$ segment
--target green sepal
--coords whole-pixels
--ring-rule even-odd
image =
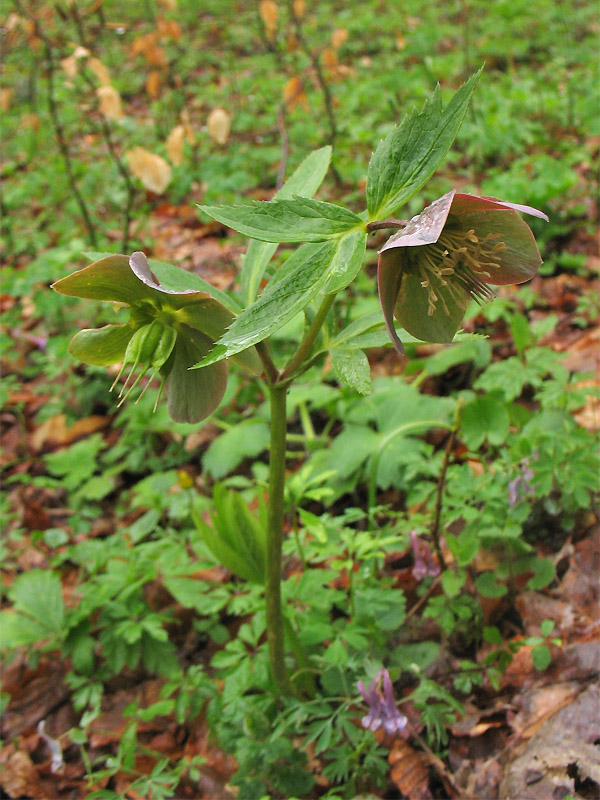
[[[123,361],[128,344],[135,330],[132,325],[115,325],[111,324],[98,329],[85,329],[78,332],[72,339],[68,347],[68,351],[72,356],[85,363],[97,366],[105,367]]]

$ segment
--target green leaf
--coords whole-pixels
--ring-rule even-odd
[[[489,571],[480,574],[475,581],[475,586],[478,593],[485,597],[489,597],[493,598],[500,597],[506,594],[507,590],[506,586],[502,584],[496,583],[495,576],[493,571]]]
[[[329,203],[296,196],[292,199],[265,201],[254,201],[246,205],[216,207],[200,206],[204,212],[218,221],[247,236],[266,242],[318,242],[337,237],[353,229],[365,229],[365,224],[356,214],[345,208]]]
[[[482,70],[480,69],[455,94],[443,112],[441,102],[441,88],[437,87],[431,99],[425,103],[421,111],[414,111],[405,117],[400,125],[392,130],[377,148],[370,161],[367,179],[367,200],[369,219],[383,219],[392,213],[405,201],[418,191],[432,175],[448,151],[461,125],[476,84]]]
[[[330,146],[326,146],[308,155],[277,193],[274,199],[290,199],[294,195],[305,197],[312,197],[322,183],[330,163],[332,150]],[[253,302],[258,292],[265,269],[277,248],[276,244],[251,240],[245,255],[240,277],[242,292],[246,304]]]
[[[551,560],[543,557],[534,556],[533,558],[529,558],[526,569],[533,569],[535,575],[527,582],[527,588],[530,590],[538,591],[548,585],[555,577],[555,567]]]
[[[325,294],[338,292],[345,288],[353,281],[361,268],[365,254],[367,238],[367,234],[362,231],[346,234],[340,241],[329,271],[330,277],[324,289]]]
[[[203,458],[203,467],[212,477],[218,480],[232,471],[246,458],[254,458],[269,447],[269,429],[265,422],[253,419],[235,425],[212,441]]]
[[[216,484],[214,494],[215,513],[211,516],[212,526],[194,513],[194,518],[197,528],[205,543],[217,560],[231,572],[240,577],[259,584],[264,582],[266,556],[266,509],[264,502],[259,508],[260,519],[256,518],[248,508],[242,497],[235,492],[224,489],[222,485]]]
[[[133,327],[129,325],[111,325],[98,329],[85,329],[78,332],[69,343],[68,350],[72,356],[85,363],[103,367],[123,361],[127,345],[134,331]]]
[[[550,649],[545,645],[538,645],[531,650],[532,659],[535,669],[539,671],[543,671],[550,665],[552,658]]]
[[[347,348],[343,349],[335,349],[331,351],[331,363],[334,374],[340,383],[364,395],[369,394],[371,390],[371,379],[370,366],[367,358],[364,352],[360,350]]]
[[[32,619],[44,634],[43,638],[61,638],[63,634],[63,624],[65,609],[62,594],[62,586],[58,575],[49,570],[31,570],[17,578],[9,592],[9,596],[18,612]]]
[[[464,571],[460,570],[456,572],[448,570],[443,573],[441,578],[442,586],[447,597],[452,598],[456,597],[464,587],[466,580],[466,576]]]
[[[502,402],[490,395],[478,396],[465,406],[462,419],[462,426],[463,438],[466,444],[471,449],[476,451],[487,437],[490,444],[497,446],[504,442],[509,432],[509,416],[505,406]]]
[[[540,631],[542,635],[546,637],[551,635],[554,629],[555,625],[554,620],[550,619],[544,619],[540,625]]]
[[[329,276],[327,268],[336,253],[336,243],[329,242],[322,244],[309,244],[299,248],[288,260],[294,259],[294,269],[283,279],[267,287],[255,302],[241,313],[215,347],[196,367],[202,367],[231,356],[261,341],[286,324],[311,301],[320,290]]]

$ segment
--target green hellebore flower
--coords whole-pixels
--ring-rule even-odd
[[[166,390],[168,411],[175,421],[193,423],[203,420],[217,408],[225,392],[228,368],[225,360],[198,370],[188,369],[204,357],[233,321],[233,314],[207,292],[194,290],[172,291],[162,286],[152,272],[144,253],[137,251],[130,256],[122,255],[108,256],[54,283],[51,288],[63,294],[82,298],[122,303],[131,307],[130,321],[125,324],[110,324],[96,330],[86,329],[78,332],[70,342],[69,353],[85,363],[101,366],[124,362],[114,386],[128,363],[131,368],[120,395],[126,389],[133,372],[140,368],[142,372],[121,400],[126,399],[144,374],[151,370],[150,380],[159,375]],[[253,347],[233,358],[243,367],[254,374],[261,374],[261,363]]]
[[[507,285],[527,281],[536,273],[542,262],[532,231],[517,212],[523,212],[548,220],[547,216],[536,209],[491,198],[458,193],[453,190],[435,201],[389,239],[380,252],[378,271],[378,288],[387,330],[396,350],[403,355],[404,348],[396,333],[393,321],[394,314],[405,330],[422,341],[437,342],[451,342],[461,323],[471,297],[481,303],[495,296],[489,285]]]

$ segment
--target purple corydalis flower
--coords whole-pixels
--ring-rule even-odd
[[[437,576],[440,572],[440,567],[435,561],[429,545],[424,541],[418,537],[416,531],[412,530],[410,534],[411,545],[414,558],[414,565],[412,571],[414,578],[419,581],[426,577],[432,577]]]
[[[392,682],[387,669],[383,668],[375,677],[367,690],[362,680],[357,682],[357,688],[368,706],[368,714],[361,719],[362,726],[373,731],[383,728],[387,734],[402,733],[406,727],[408,720],[396,707]],[[383,692],[380,688],[383,681]]]
[[[487,197],[477,197],[452,190],[434,202],[389,239],[380,252],[378,271],[378,288],[387,331],[397,351],[404,355],[404,348],[396,333],[393,321],[394,315],[405,330],[418,339],[431,342],[450,342],[458,330],[471,297],[480,302],[495,296],[489,285],[507,285],[525,282],[534,276],[542,262],[533,234],[518,212],[526,213],[547,220],[546,215],[536,209]]]
[[[517,503],[519,499],[524,499],[535,494],[535,490],[532,485],[532,481],[534,477],[534,473],[529,464],[529,458],[522,461],[520,474],[508,483],[509,507],[514,507]]]

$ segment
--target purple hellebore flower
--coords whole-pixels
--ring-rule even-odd
[[[434,202],[390,238],[380,252],[378,271],[378,288],[387,331],[397,351],[404,355],[404,348],[395,331],[393,316],[413,337],[430,342],[451,342],[461,323],[471,297],[480,302],[495,296],[489,285],[507,285],[525,282],[534,276],[542,262],[533,234],[518,212],[522,212],[548,220],[547,216],[536,209],[487,197],[477,197],[452,190]]]
[[[362,726],[373,731],[383,728],[387,734],[402,733],[406,727],[408,719],[396,709],[393,686],[387,669],[382,668],[372,681],[367,691],[362,680],[357,682],[357,687],[368,706],[368,714],[361,719]],[[383,678],[383,693],[380,687]]]
[[[428,576],[434,577],[440,573],[440,567],[435,561],[429,545],[424,541],[418,537],[416,531],[412,530],[410,534],[411,545],[414,558],[414,565],[412,571],[414,578],[419,581]]]

